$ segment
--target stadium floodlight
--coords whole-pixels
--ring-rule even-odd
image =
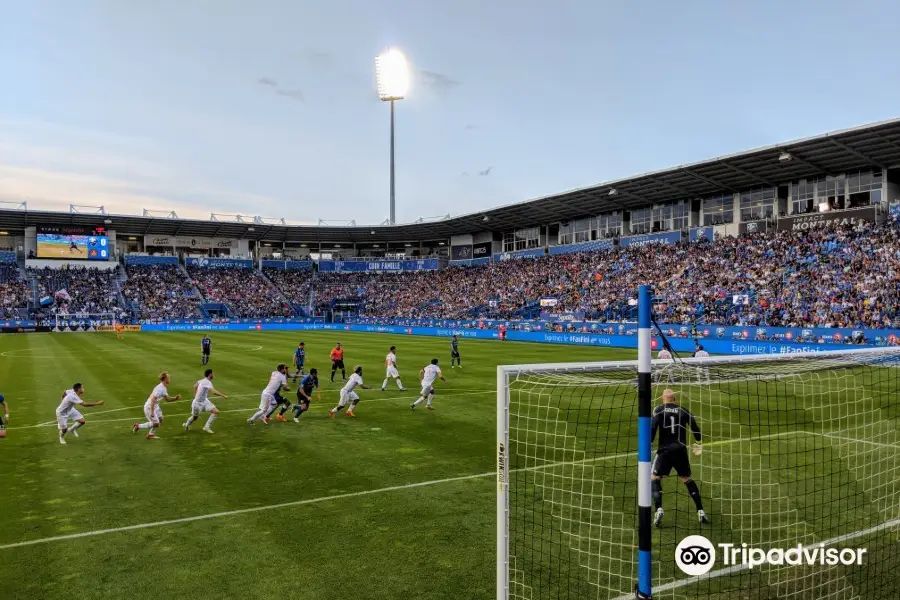
[[[618,190],[614,188],[611,188],[608,192],[608,196],[615,196],[618,194]]]
[[[821,212],[828,212],[831,208],[830,204],[826,201],[823,201],[818,204],[818,211]]]
[[[390,224],[396,223],[395,214],[395,162],[394,158],[395,148],[394,104],[396,100],[402,99],[406,96],[409,86],[409,69],[406,57],[401,51],[395,48],[391,48],[375,58],[376,86],[380,101],[390,102]]]
[[[779,156],[778,158],[779,162],[787,162],[791,160],[792,160],[792,156],[790,153],[786,152],[782,152]]]

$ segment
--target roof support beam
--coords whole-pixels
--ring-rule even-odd
[[[696,194],[691,192],[681,187],[663,180],[653,177],[648,176],[647,179],[653,182],[667,187],[676,191],[686,197],[682,199],[692,199],[698,196]]]
[[[727,168],[738,173],[761,181],[767,185],[771,187],[777,187],[777,185],[770,180],[761,176],[741,168],[737,167],[726,162],[720,163]]]
[[[729,191],[733,193],[738,191],[732,187],[719,182],[705,176],[700,175],[686,168],[681,168],[679,170],[696,179],[719,188],[720,189]]]
[[[900,149],[900,145],[893,141],[879,134],[875,134],[875,138],[876,137],[881,141],[895,148]]]
[[[795,161],[817,171],[820,174],[828,175],[830,172],[817,164],[811,162],[805,159],[796,153],[785,150],[783,151],[790,155],[792,161]]]
[[[883,168],[886,167],[865,154],[854,149],[848,145],[833,138],[829,138],[829,142],[865,160],[872,166],[877,166]]]

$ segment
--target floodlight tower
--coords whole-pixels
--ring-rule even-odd
[[[395,192],[394,127],[394,101],[404,99],[409,87],[409,70],[406,58],[399,49],[391,48],[375,58],[376,85],[378,94],[381,101],[390,102],[390,215],[389,220],[392,225],[396,223],[395,216]]]

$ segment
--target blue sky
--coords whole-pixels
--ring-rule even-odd
[[[375,96],[372,58],[390,45],[404,50],[414,68],[411,92],[397,107],[397,221],[472,211],[777,142],[900,116],[900,48],[897,44],[900,4],[896,0],[843,2],[820,0],[732,2],[613,2],[509,0],[444,2],[337,0],[316,3],[299,0],[0,0],[0,200],[28,200],[30,208],[67,209],[69,203],[104,206],[112,213],[139,213],[142,208],[176,211],[180,216],[207,217],[210,212],[283,217],[292,222],[356,219],[358,223],[380,223],[388,212],[388,108]]]

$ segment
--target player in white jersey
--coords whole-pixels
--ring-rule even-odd
[[[357,393],[354,391],[356,387],[363,389],[371,389],[363,383],[362,374],[363,370],[362,366],[356,366],[353,372],[347,382],[341,390],[338,405],[331,409],[330,416],[333,419],[336,413],[342,409],[350,402],[351,404],[347,409],[345,414],[351,417],[355,417],[354,410],[360,399]]]
[[[287,384],[287,366],[282,363],[277,366],[276,370],[271,373],[269,382],[261,394],[259,409],[254,413],[248,421],[251,426],[257,419],[261,420],[264,424],[268,424],[269,420],[267,415],[272,407],[278,402],[274,396],[282,391],[289,391]]]
[[[673,360],[673,355],[666,347],[658,352],[657,358],[660,360]],[[663,371],[669,369],[669,367],[665,366],[654,369],[654,379],[656,383],[660,382],[663,376]],[[670,383],[674,383],[674,375],[671,370],[669,370],[667,376]]]
[[[396,346],[391,346],[385,360],[386,372],[386,376],[381,387],[381,391],[385,391],[388,384],[389,379],[393,378],[395,380],[398,387],[401,391],[405,391],[400,378],[396,363]]]
[[[194,387],[194,398],[191,405],[191,415],[184,424],[184,429],[188,431],[193,422],[197,420],[202,412],[209,412],[210,415],[202,431],[209,433],[214,433],[211,429],[211,425],[217,417],[219,412],[215,405],[207,398],[210,394],[227,400],[227,396],[215,389],[212,383],[214,376],[213,369],[205,369],[204,378],[197,382]]]
[[[698,381],[710,381],[709,371],[709,367],[697,367],[697,375]],[[701,359],[705,359],[710,357],[710,354],[706,351],[702,345],[697,345],[697,348],[693,354],[694,358]]]
[[[420,397],[409,406],[413,410],[418,404],[427,399],[426,407],[430,410],[434,410],[432,403],[435,395],[434,382],[438,378],[446,384],[446,381],[442,374],[440,367],[438,365],[438,359],[431,359],[431,363],[421,370],[419,376],[422,387]]]
[[[100,406],[104,404],[104,401],[90,402],[84,402],[82,398],[84,394],[84,386],[80,383],[75,383],[71,389],[65,391],[63,395],[60,404],[56,410],[56,416],[59,432],[59,440],[61,444],[66,445],[65,437],[66,433],[70,432],[78,438],[77,429],[84,425],[86,421],[77,408],[78,406],[89,407]],[[71,427],[68,427],[68,422],[70,419],[76,422]]]
[[[168,395],[167,387],[170,382],[170,376],[166,371],[159,374],[159,383],[153,390],[144,405],[144,412],[147,422],[139,424],[135,423],[132,428],[135,434],[140,430],[149,430],[146,437],[148,439],[159,439],[155,434],[155,429],[159,428],[163,420],[163,412],[161,406],[162,401],[173,402],[182,399],[180,394],[173,397]]]

